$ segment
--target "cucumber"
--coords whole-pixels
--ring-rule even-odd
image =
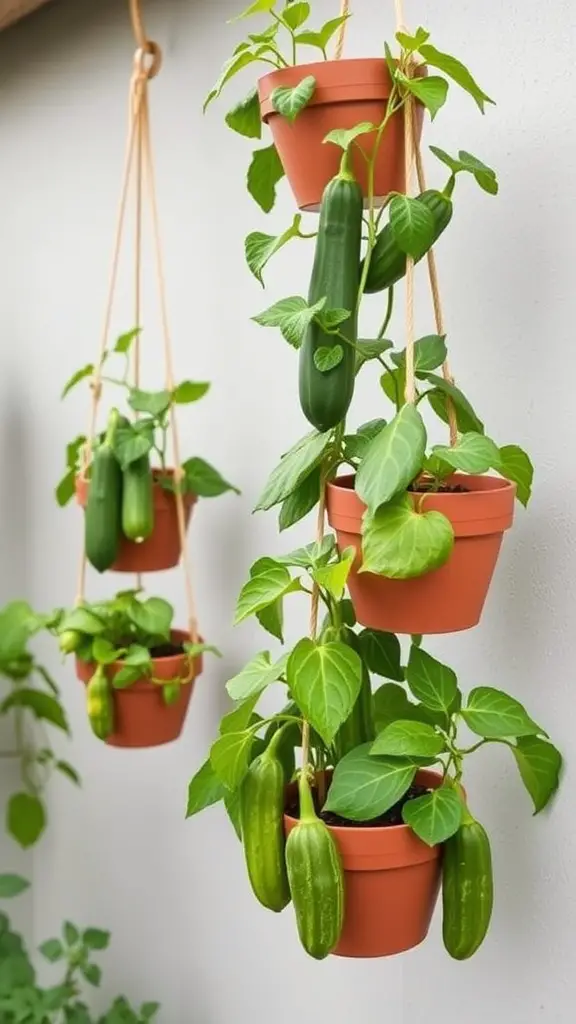
[[[87,559],[99,572],[103,572],[111,566],[117,557],[121,536],[122,473],[112,447],[117,421],[113,411],[110,417],[108,430],[103,443],[94,453],[91,468],[91,474],[85,513],[85,547]]]
[[[323,194],[313,268],[309,292],[309,301],[311,305],[325,298],[325,310],[349,310],[351,315],[337,328],[350,344],[337,336],[325,333],[318,323],[313,321],[308,327],[300,352],[299,375],[299,392],[301,408],[308,421],[322,433],[344,420],[352,399],[355,380],[355,346],[357,339],[357,311],[360,280],[360,266],[363,202],[361,187],[345,168],[328,183]],[[337,365],[323,372],[316,366],[315,358],[320,348],[332,350],[338,346],[341,350],[341,358]]]
[[[87,686],[86,692],[87,712],[91,728],[96,737],[104,741],[109,737],[114,730],[114,704],[109,682],[103,665],[98,665]]]
[[[251,763],[240,789],[240,827],[248,875],[254,895],[263,906],[275,912],[280,912],[291,901],[284,858],[284,834],[283,823],[285,776],[284,767],[275,755],[275,748],[282,732],[278,731],[268,748]]]
[[[301,772],[299,782],[300,804],[300,820],[290,833],[286,843],[286,864],[291,896],[294,907],[300,941],[306,952],[315,959],[323,959],[331,953],[339,941],[344,921],[344,875],[339,851],[336,842],[328,828],[315,812],[309,785],[305,772]]]
[[[493,906],[493,886],[492,863],[489,839],[483,826],[468,815],[456,834],[445,842],[443,858],[443,939],[445,947],[450,956],[457,960],[467,960],[478,950],[488,932]]]
[[[336,734],[333,745],[336,763],[350,751],[361,744],[374,740],[375,734],[371,680],[368,668],[362,659],[362,682],[359,694],[351,713]],[[361,657],[361,651],[357,636],[352,629],[345,627],[340,632],[340,640],[352,647]]]
[[[122,508],[122,531],[125,537],[139,544],[152,535],[154,524],[153,480],[149,457],[146,455],[133,462],[123,471]]]
[[[364,293],[376,293],[388,288],[402,279],[406,271],[406,255],[398,246],[389,223],[379,233],[372,253],[366,281],[364,287]],[[434,245],[448,225],[452,217],[453,207],[451,199],[444,194],[435,190],[428,190],[415,198],[431,212],[435,223],[435,230],[432,245]],[[423,254],[416,262],[423,258]]]

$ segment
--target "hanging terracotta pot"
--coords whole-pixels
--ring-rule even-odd
[[[438,493],[426,495],[423,508],[427,511],[439,511],[452,522],[455,535],[453,552],[445,565],[420,577],[404,580],[391,579],[375,574],[357,572],[362,563],[361,546],[362,520],[366,507],[354,490],[354,476],[344,476],[329,484],[326,497],[328,522],[335,529],[340,550],[353,545],[358,554],[347,582],[359,624],[375,629],[402,634],[429,634],[455,632],[471,628],[479,622],[499,553],[504,531],[511,527],[514,513],[515,485],[499,477],[455,474],[447,483],[466,487],[465,493]],[[417,494],[412,499],[421,501],[423,495]]]
[[[343,931],[333,955],[354,958],[369,958],[390,956],[410,949],[422,942],[427,934],[438,895],[441,877],[441,845],[429,847],[406,825],[394,826],[364,827],[328,826],[337,843],[342,858],[345,880],[345,911]],[[442,777],[437,773],[422,769],[415,777],[415,784],[433,789],[441,785]],[[297,825],[297,819],[286,814],[284,819],[286,835]],[[293,798],[297,791],[295,783],[288,787],[287,799]]]
[[[113,679],[124,666],[123,661],[116,661],[107,667],[107,675],[112,685],[111,689],[114,708],[114,731],[105,741],[108,745],[124,748],[145,748],[163,745],[176,740],[181,734],[194,687],[196,678],[201,674],[203,665],[201,654],[194,659],[191,667],[189,657],[182,650],[154,657],[152,674],[156,680],[172,681],[188,680],[181,685],[179,697],[174,702],[167,704],[163,698],[162,685],[145,677],[123,689],[113,689]],[[95,670],[95,664],[76,658],[77,677],[85,684],[89,682]],[[190,633],[174,630],[171,634],[171,644],[175,649],[190,641]]]
[[[174,568],[181,558],[181,550],[175,494],[155,482],[153,487],[154,507],[154,528],[151,536],[141,543],[136,543],[122,536],[118,556],[110,569],[118,572],[141,573],[154,572]],[[85,509],[87,502],[89,483],[85,478],[79,476],[76,481],[76,494],[78,503]],[[197,499],[195,495],[187,493],[183,496],[186,527],[188,527],[193,506]],[[156,482],[160,476],[174,478],[174,469],[164,471],[154,470],[153,474]]]
[[[335,60],[283,68],[259,79],[258,87],[262,120],[270,126],[278,153],[299,208],[303,210],[318,210],[326,183],[338,173],[342,152],[338,146],[322,142],[327,134],[334,129],[349,129],[362,122],[378,125],[383,121],[392,86],[390,75],[384,58]],[[404,119],[401,111],[392,117],[383,134],[376,163],[375,184],[375,200],[378,205],[392,191],[405,192],[404,151]],[[297,86],[308,75],[316,79],[316,88],[311,100],[292,122],[275,111],[271,98],[274,89]],[[366,196],[367,192],[367,168],[365,158],[353,146],[353,168]],[[374,132],[358,137],[356,142],[368,155],[372,154],[376,136]],[[419,141],[422,132],[423,108],[420,103],[414,103],[415,133]],[[415,73],[426,74],[426,69],[422,67]]]

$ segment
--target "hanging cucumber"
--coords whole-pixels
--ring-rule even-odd
[[[357,310],[360,281],[360,259],[363,209],[363,198],[361,188],[347,167],[347,158],[345,153],[340,172],[326,187],[322,200],[314,262],[309,292],[309,301],[311,305],[325,298],[325,310],[349,310],[351,315],[337,328],[347,341],[332,334],[327,334],[315,321],[309,325],[300,351],[299,384],[300,403],[305,416],[314,427],[323,432],[333,427],[344,419],[352,399],[355,380],[355,346],[357,339]],[[324,371],[319,369],[315,361],[337,349],[341,357],[337,364]]]
[[[371,257],[364,289],[364,293],[376,293],[388,288],[402,279],[406,271],[406,254],[398,247],[389,222],[378,234]],[[449,224],[452,217],[453,207],[451,199],[443,193],[435,190],[428,190],[415,198],[429,210],[433,217],[435,227],[432,245],[434,245]]]
[[[98,665],[87,686],[86,694],[87,702],[87,713],[92,730],[96,737],[104,741],[114,732],[114,704],[109,682],[103,665]]]
[[[358,697],[350,714],[338,731],[334,739],[334,753],[337,762],[351,750],[360,745],[374,740],[375,734],[371,680],[369,671],[362,660],[362,683]],[[357,636],[351,628],[343,627],[340,632],[340,640],[353,648],[361,656],[360,647]]]
[[[111,566],[117,557],[121,536],[122,473],[113,449],[114,438],[118,421],[118,413],[113,409],[109,418],[107,431],[103,442],[94,453],[91,468],[91,475],[85,514],[85,547],[87,559],[99,572],[103,572]]]
[[[123,474],[122,505],[122,531],[125,537],[139,544],[152,535],[154,524],[153,479],[149,456],[145,455],[133,462],[124,469]]]
[[[241,833],[249,879],[255,896],[264,907],[279,913],[288,903],[290,899],[284,856],[285,845],[283,823],[285,780],[284,768],[275,753],[282,734],[280,729],[274,736],[267,749],[251,763],[240,789],[240,815]]]
[[[443,941],[449,955],[458,960],[468,959],[478,950],[488,932],[493,906],[493,880],[490,844],[485,828],[468,814],[457,833],[445,842],[443,857]]]

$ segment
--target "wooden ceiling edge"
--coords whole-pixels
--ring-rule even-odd
[[[12,25],[23,18],[29,15],[49,1],[50,0],[0,0],[0,32]]]

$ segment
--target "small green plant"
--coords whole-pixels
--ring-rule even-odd
[[[63,976],[58,983],[44,989],[37,984],[36,971],[21,936],[12,930],[7,914],[0,913],[0,1019],[3,1024],[143,1024],[154,1019],[159,1009],[159,1003],[146,1002],[138,1009],[133,1008],[125,997],[118,997],[104,1015],[93,1016],[82,998],[82,984],[99,987],[101,980],[101,968],[93,959],[94,954],[108,949],[110,933],[94,928],[82,930],[70,922],[64,922],[61,937],[46,940],[39,948],[40,954],[52,964],[62,964]],[[28,883],[17,875],[0,875],[0,898],[14,897],[28,888]]]

